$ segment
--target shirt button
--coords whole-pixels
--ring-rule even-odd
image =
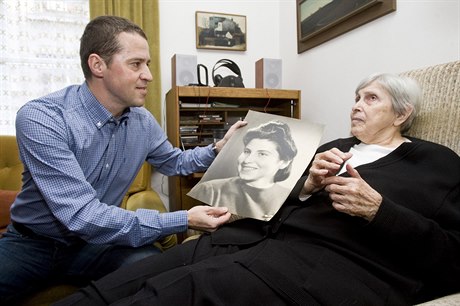
[[[104,167],[108,168],[109,166],[109,164],[105,164],[107,165]]]
[[[100,123],[99,121],[96,125],[98,126],[96,127],[101,127],[102,125],[101,121]]]

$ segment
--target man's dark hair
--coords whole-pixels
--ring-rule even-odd
[[[128,19],[116,16],[99,16],[90,21],[87,25],[81,38],[80,47],[80,54],[81,64],[85,79],[91,79],[92,75],[91,71],[88,65],[88,59],[90,55],[94,53],[100,56],[105,61],[107,65],[110,65],[113,55],[120,51],[121,47],[118,40],[118,35],[123,32],[134,33],[138,34],[147,40],[146,34],[144,32],[140,27]]]

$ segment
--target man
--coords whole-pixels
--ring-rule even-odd
[[[165,175],[185,175],[206,169],[234,131],[246,122],[239,122],[232,126],[223,139],[213,145],[185,151],[172,147],[158,123],[143,106],[147,92],[147,84],[153,79],[148,67],[150,62],[149,49],[146,36],[138,26],[122,17],[102,16],[90,21],[81,38],[80,56],[86,83],[70,86],[59,91],[29,102],[19,110],[16,121],[17,137],[21,159],[24,164],[23,186],[10,210],[12,223],[0,243],[0,301],[15,297],[46,280],[69,276],[83,280],[96,279],[121,266],[160,252],[153,244],[159,238],[191,228],[212,231],[228,220],[230,215],[225,208],[195,207],[189,210],[161,214],[157,211],[141,209],[134,212],[117,207],[145,160]]]

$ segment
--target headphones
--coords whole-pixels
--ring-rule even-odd
[[[212,77],[215,87],[244,87],[240,69],[236,63],[228,59],[220,59],[214,66],[212,72]],[[222,67],[225,67],[229,69],[238,76],[229,76],[223,77],[219,74],[215,75],[215,71]]]

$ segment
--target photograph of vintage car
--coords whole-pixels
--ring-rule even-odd
[[[199,49],[220,49],[240,51],[246,51],[246,17],[241,15],[228,14],[205,12],[196,12],[196,47]]]

